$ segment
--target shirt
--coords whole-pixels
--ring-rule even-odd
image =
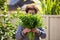
[[[23,34],[23,32],[21,32],[25,29],[21,26],[19,26],[16,32],[16,40],[29,40],[28,36]],[[35,37],[34,40],[40,40],[41,37],[42,39],[46,38],[46,34],[45,30],[41,27],[42,28],[38,28],[40,33],[38,34],[40,35],[36,34],[35,33]]]

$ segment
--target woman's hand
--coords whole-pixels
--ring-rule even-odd
[[[24,34],[26,34],[30,32],[32,30],[28,28],[25,28],[23,31]]]
[[[33,28],[32,31],[32,32],[37,33],[39,33],[39,30],[37,28]]]
[[[28,28],[25,28],[23,31],[24,34],[26,34],[30,32],[31,31],[35,33],[39,33],[40,32],[37,28],[33,28],[32,30]]]

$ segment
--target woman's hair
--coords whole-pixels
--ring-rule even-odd
[[[26,9],[25,10],[27,14],[29,10],[34,10],[36,14],[38,12],[38,8],[34,5],[30,5],[26,6]]]

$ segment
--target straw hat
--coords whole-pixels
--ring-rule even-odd
[[[34,3],[30,4],[28,4],[21,7],[21,10],[24,11],[25,11],[27,6],[31,7],[32,6],[33,6],[38,9],[39,12],[42,13],[42,9],[41,6]]]

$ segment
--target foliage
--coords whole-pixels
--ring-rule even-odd
[[[42,10],[43,14],[54,15],[60,15],[60,1],[58,0],[38,0],[41,2],[42,6]]]
[[[21,16],[19,17],[21,22],[24,27],[25,25],[25,29],[26,27],[31,29],[36,27],[39,28],[37,27],[42,27],[43,26],[42,17],[41,18],[40,14],[35,14],[33,15],[28,13],[28,14],[23,13],[19,15]]]
[[[10,38],[11,36],[12,40],[15,40],[15,33],[17,26],[13,24],[12,24],[11,20],[15,18],[16,17],[12,15],[14,14],[10,15],[12,16],[8,15],[8,6],[6,6],[8,5],[4,6],[4,10],[2,12],[3,15],[2,16],[3,21],[0,22],[0,40],[10,40],[7,38]]]
[[[0,0],[0,9],[4,9],[4,5],[7,0]]]

